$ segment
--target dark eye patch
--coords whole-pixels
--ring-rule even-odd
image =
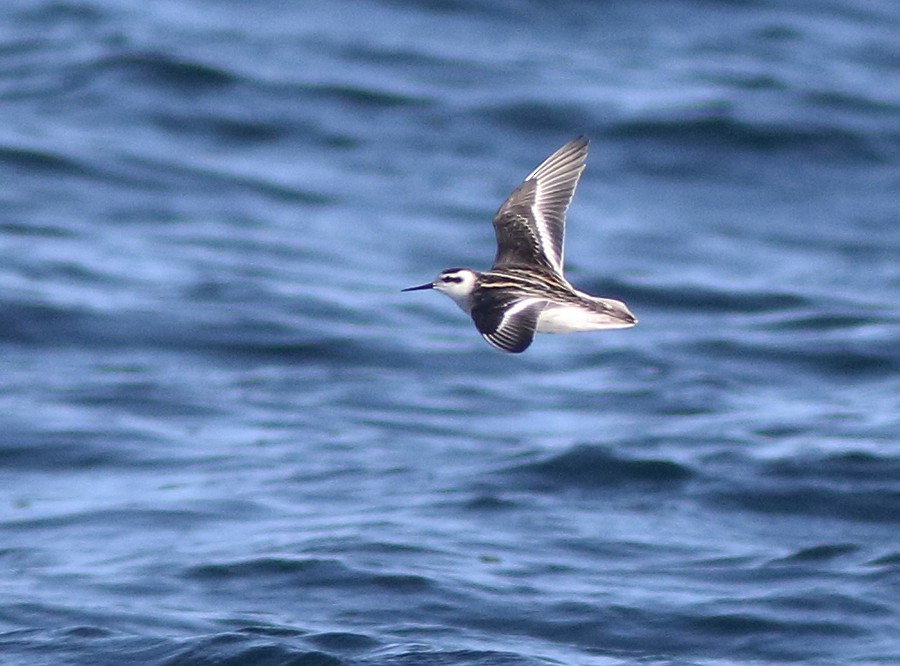
[[[460,283],[462,282],[462,278],[457,276],[446,276],[444,277],[443,278],[443,282],[448,283],[446,282]]]

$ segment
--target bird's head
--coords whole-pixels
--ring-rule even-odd
[[[442,271],[433,282],[401,290],[406,291],[433,289],[446,294],[452,299],[467,313],[471,311],[471,297],[476,285],[479,274],[475,271],[464,268],[450,268]]]

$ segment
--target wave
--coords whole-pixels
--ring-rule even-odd
[[[707,360],[733,361],[739,364],[758,364],[760,368],[805,369],[817,374],[844,379],[891,378],[900,370],[900,354],[889,340],[857,340],[851,339],[819,340],[812,344],[807,340],[783,340],[778,338],[762,342],[743,341],[735,339],[709,339],[695,342],[685,343],[683,349]]]
[[[729,313],[754,313],[792,310],[808,305],[808,299],[800,295],[786,291],[741,291],[736,289],[724,290],[697,284],[683,285],[669,283],[664,286],[643,285],[615,280],[605,280],[601,283],[585,283],[588,291],[593,290],[597,293],[620,294],[624,300],[638,302],[646,306],[655,308],[674,309],[696,312]]]
[[[900,491],[896,490],[900,479],[900,458],[853,452],[817,457],[797,457],[758,464],[745,460],[744,473],[728,478],[728,489],[712,490],[707,495],[707,500],[712,506],[736,508],[766,515],[801,515],[866,523],[900,524]],[[834,556],[833,545],[828,550],[797,553],[794,558],[803,559]]]
[[[853,124],[833,120],[831,124],[743,119],[718,109],[714,104],[705,109],[687,109],[681,112],[672,112],[665,109],[640,117],[631,116],[605,108],[601,111],[583,102],[551,100],[518,99],[499,103],[494,102],[472,108],[470,114],[493,124],[530,133],[538,132],[564,136],[587,132],[598,140],[655,146],[663,143],[668,151],[682,146],[692,151],[679,157],[703,158],[709,161],[709,150],[728,155],[732,161],[738,156],[735,150],[763,155],[784,154],[801,154],[810,158],[846,163],[894,164],[900,134],[888,127]]]
[[[708,148],[740,148],[767,153],[785,151],[828,156],[844,161],[850,159],[886,163],[892,160],[892,151],[870,134],[853,130],[848,127],[797,125],[782,123],[753,122],[713,114],[699,118],[686,114],[680,117],[620,120],[609,127],[603,134],[609,138],[616,139],[662,142]],[[900,139],[900,135],[890,134],[881,138],[891,143]]]
[[[417,573],[374,571],[352,566],[342,559],[315,557],[271,555],[223,563],[201,564],[187,568],[183,574],[184,579],[220,590],[227,588],[243,590],[242,594],[248,597],[258,598],[266,595],[266,590],[303,589],[309,592],[317,588],[323,588],[339,596],[371,597],[367,605],[380,609],[390,596],[401,599],[413,595],[421,604],[440,596],[439,586],[434,579]]]
[[[660,459],[637,459],[622,457],[606,447],[594,445],[578,445],[560,453],[528,463],[516,465],[504,470],[504,475],[510,478],[517,485],[523,483],[534,489],[545,490],[584,489],[610,489],[637,488],[643,490],[653,489],[662,490],[677,486],[693,478],[696,473],[688,467],[670,460]]]
[[[212,89],[225,88],[235,84],[241,79],[237,74],[222,67],[201,62],[177,57],[161,52],[149,52],[134,51],[108,55],[90,63],[85,69],[95,73],[120,75],[137,82],[165,88],[169,90],[176,88],[194,94]]]

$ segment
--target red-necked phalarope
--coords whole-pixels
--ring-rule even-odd
[[[563,276],[565,215],[585,165],[589,141],[579,136],[563,146],[536,168],[499,208],[493,219],[497,242],[497,252],[492,268],[484,273],[461,267],[443,270],[433,282],[403,290],[435,289],[448,295],[462,310],[471,315],[477,329],[490,344],[504,352],[521,353],[531,344],[535,332],[560,333],[632,327],[638,322],[625,304],[617,300],[595,297],[575,289]]]

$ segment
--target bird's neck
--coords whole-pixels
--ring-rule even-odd
[[[472,307],[472,292],[467,293],[454,294],[447,294],[466,314],[470,314]]]

